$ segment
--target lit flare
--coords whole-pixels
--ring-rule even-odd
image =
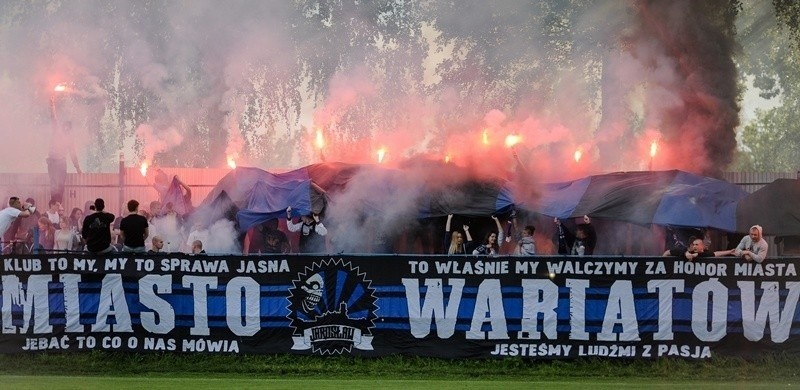
[[[512,134],[509,134],[505,139],[505,143],[506,147],[511,148],[520,142],[521,142],[521,136]]]
[[[66,89],[66,85],[62,83],[61,84],[57,84],[54,89],[55,92],[64,92]]]
[[[228,166],[232,169],[236,169],[236,162],[234,157],[232,156],[228,156],[227,158],[227,162]]]
[[[484,129],[482,133],[482,143],[485,145],[489,145],[489,133],[488,135],[489,130],[488,129]]]
[[[322,130],[318,129],[316,132],[315,143],[316,148],[319,149],[323,149],[325,145],[325,141],[324,139]]]
[[[146,162],[142,162],[142,163],[139,170],[142,175],[146,177],[148,168],[148,163]]]
[[[650,157],[653,158],[654,158],[657,152],[658,147],[657,140],[653,140],[651,143],[650,148]]]
[[[377,160],[379,164],[382,163],[385,157],[387,151],[385,147],[381,147],[377,152]]]
[[[574,158],[576,162],[580,162],[580,161],[582,157],[582,151],[579,147],[574,153]]]

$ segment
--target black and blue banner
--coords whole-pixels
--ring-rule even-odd
[[[71,255],[2,257],[0,316],[0,353],[24,353],[42,351],[170,351],[188,353],[281,353],[372,356],[400,354],[454,358],[497,358],[518,356],[539,359],[556,359],[595,356],[619,358],[655,358],[668,356],[701,359],[719,356],[751,356],[774,351],[798,352],[800,329],[797,309],[800,285],[793,259],[770,259],[765,264],[747,263],[731,257],[696,263],[672,258],[409,256],[192,256],[181,254],[146,256],[121,254],[102,257]]]

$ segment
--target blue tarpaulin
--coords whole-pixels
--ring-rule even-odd
[[[728,231],[736,231],[736,203],[747,195],[745,191],[733,184],[724,181],[676,170],[669,171],[623,172],[592,176],[568,182],[547,184],[539,201],[533,211],[546,215],[561,218],[578,217],[583,215],[644,225],[652,224],[683,227],[712,228]]]

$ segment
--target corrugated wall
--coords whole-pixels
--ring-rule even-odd
[[[118,215],[128,200],[135,199],[144,205],[158,198],[158,194],[137,168],[125,168],[121,184],[119,173],[69,173],[66,180],[64,208],[68,215],[73,207],[84,208],[84,204],[99,197],[105,199],[107,211]],[[27,174],[0,173],[0,191],[4,204],[10,196],[32,197],[38,206],[46,207],[50,197],[49,180],[47,173]],[[202,202],[211,190],[224,175],[228,173],[229,169],[165,168],[164,172],[169,176],[177,175],[192,188],[193,205],[197,205]]]
[[[748,192],[751,193],[778,179],[785,178],[793,179],[800,178],[800,172],[795,173],[793,172],[727,172],[723,174],[723,179],[731,183],[738,185]]]

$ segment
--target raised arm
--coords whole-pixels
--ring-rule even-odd
[[[490,216],[495,222],[497,229],[498,233],[497,240],[497,244],[500,245],[503,241],[505,236],[504,234],[504,230],[498,218],[494,215]]]
[[[467,225],[463,225],[463,227],[462,227],[465,233],[465,236],[466,242],[471,242],[473,241],[472,237],[470,233],[469,226]]]
[[[287,217],[287,229],[291,232],[295,232],[299,231],[302,226],[302,222],[294,223],[292,220],[291,212],[292,210],[291,206],[286,209]]]
[[[187,185],[182,181],[181,182],[180,178],[176,175],[174,176],[181,188],[185,189],[185,195],[186,199],[191,200],[191,195],[192,195],[190,187]]]
[[[324,236],[328,233],[327,229],[322,223],[318,214],[313,214],[312,216],[316,224],[315,228],[314,229],[317,234],[321,236]]]

